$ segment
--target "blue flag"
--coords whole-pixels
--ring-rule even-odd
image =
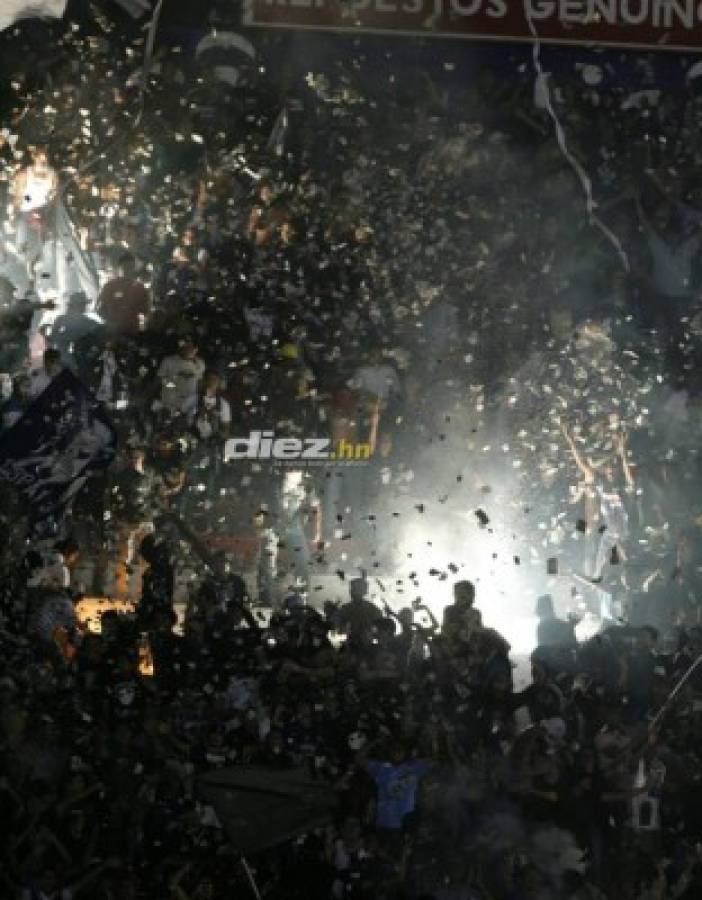
[[[28,506],[33,538],[39,539],[56,535],[76,495],[91,474],[107,467],[114,457],[116,446],[116,433],[104,409],[73,373],[66,369],[56,376],[12,428],[0,436],[0,480],[8,480],[20,491]]]

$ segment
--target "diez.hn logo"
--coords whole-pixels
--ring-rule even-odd
[[[247,438],[231,438],[226,441],[224,452],[225,461],[249,459],[285,461],[290,460],[315,461],[362,461],[370,459],[372,452],[371,444],[351,442],[342,439],[333,444],[329,438],[312,437],[308,438],[276,437],[274,431],[252,431]]]

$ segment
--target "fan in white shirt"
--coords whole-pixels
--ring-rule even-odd
[[[187,339],[183,341],[177,354],[171,355],[163,359],[157,373],[161,383],[161,400],[156,405],[157,409],[164,409],[172,413],[188,415],[193,409],[197,409],[199,385],[205,371],[205,364],[197,355],[197,347],[192,340]]]
[[[200,438],[204,440],[214,436],[226,436],[232,419],[230,403],[221,394],[222,381],[217,372],[209,371],[204,374],[201,390],[184,411]]]
[[[369,355],[368,364],[359,367],[348,382],[348,386],[363,393],[371,396],[385,407],[390,399],[399,395],[401,391],[400,381],[396,369],[390,364],[383,361],[382,350],[376,349]]]

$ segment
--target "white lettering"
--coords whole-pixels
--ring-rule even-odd
[[[555,11],[555,4],[554,0],[527,0],[527,8],[529,17],[533,19],[545,19],[553,15]]]
[[[452,11],[458,15],[465,16],[471,16],[476,14],[480,9],[482,4],[482,0],[468,0],[466,7],[462,5],[462,0],[451,0],[450,4]]]
[[[225,461],[236,459],[255,459],[258,455],[261,431],[253,431],[248,438],[236,438],[228,439],[225,444],[224,455]]]
[[[491,18],[501,18],[505,16],[508,10],[506,0],[489,0],[488,6],[486,11],[486,15]]]
[[[626,24],[635,25],[639,25],[645,22],[649,14],[649,0],[621,0],[621,20]],[[632,11],[632,7],[638,6],[638,12]]]
[[[258,458],[267,459],[271,458],[271,451],[274,435],[273,431],[263,431],[261,434],[260,447],[258,453]]]
[[[302,454],[302,459],[329,459],[329,447],[330,443],[329,439],[323,438],[314,438],[305,440],[306,448]]]
[[[669,28],[677,25],[681,25],[687,29],[692,29],[695,23],[695,15],[694,0],[668,0],[664,5],[664,26]]]
[[[586,20],[587,12],[585,0],[561,0],[560,7],[560,17],[563,22],[581,24]]]
[[[604,20],[607,24],[615,24],[617,20],[616,0],[590,0],[589,19],[596,21]]]
[[[302,450],[302,442],[296,438],[281,438],[276,440],[273,444],[272,454],[275,459],[294,459],[299,457]]]

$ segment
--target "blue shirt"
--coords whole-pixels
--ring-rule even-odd
[[[417,760],[410,760],[397,765],[391,763],[371,760],[366,767],[369,774],[376,783],[378,795],[377,800],[376,827],[397,830],[401,829],[406,816],[414,811],[419,780],[428,770],[427,764]]]

